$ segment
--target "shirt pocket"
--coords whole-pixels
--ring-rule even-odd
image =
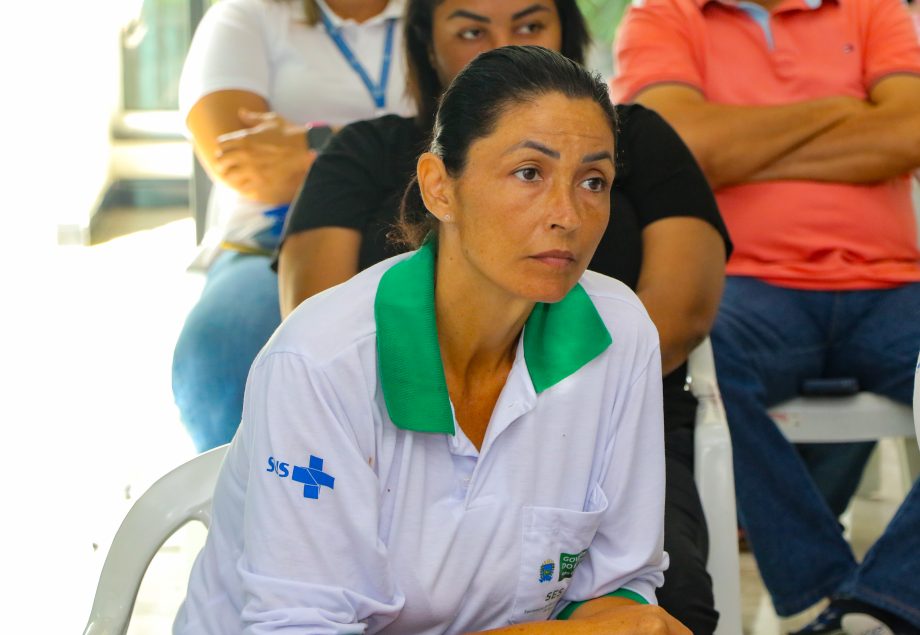
[[[586,511],[547,507],[525,506],[522,510],[523,521],[520,566],[510,622],[519,623],[545,620],[550,616],[567,589],[577,566],[583,560],[600,524],[602,517],[608,506],[607,498],[600,486],[594,486]]]

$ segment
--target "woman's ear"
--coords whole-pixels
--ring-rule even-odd
[[[454,204],[453,181],[448,174],[446,167],[440,157],[427,151],[419,157],[417,165],[417,173],[419,186],[426,209],[442,222],[450,222]]]

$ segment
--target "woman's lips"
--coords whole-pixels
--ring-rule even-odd
[[[573,253],[565,250],[550,250],[531,256],[535,259],[547,265],[558,268],[562,268],[575,263],[575,257]]]

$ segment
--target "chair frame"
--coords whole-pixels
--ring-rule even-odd
[[[211,502],[220,466],[228,449],[225,445],[204,453],[174,469],[155,482],[132,506],[114,537],[102,569],[91,612],[83,635],[124,635],[127,631],[140,585],[150,562],[168,538],[190,521],[197,521],[209,527]]]
[[[691,353],[688,362],[688,384],[698,403],[695,430],[694,472],[709,532],[709,550],[707,569],[712,579],[715,604],[720,616],[715,635],[741,635],[742,627],[738,533],[731,440],[726,417],[716,377],[714,360],[710,342],[708,338]]]

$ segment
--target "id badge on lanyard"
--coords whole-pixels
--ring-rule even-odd
[[[390,70],[396,19],[392,18],[388,19],[379,81],[375,83],[342,36],[340,30],[335,27],[325,11],[320,8],[320,14],[326,31],[345,59],[362,81],[372,98],[377,109],[382,110],[386,104],[386,93]]]

